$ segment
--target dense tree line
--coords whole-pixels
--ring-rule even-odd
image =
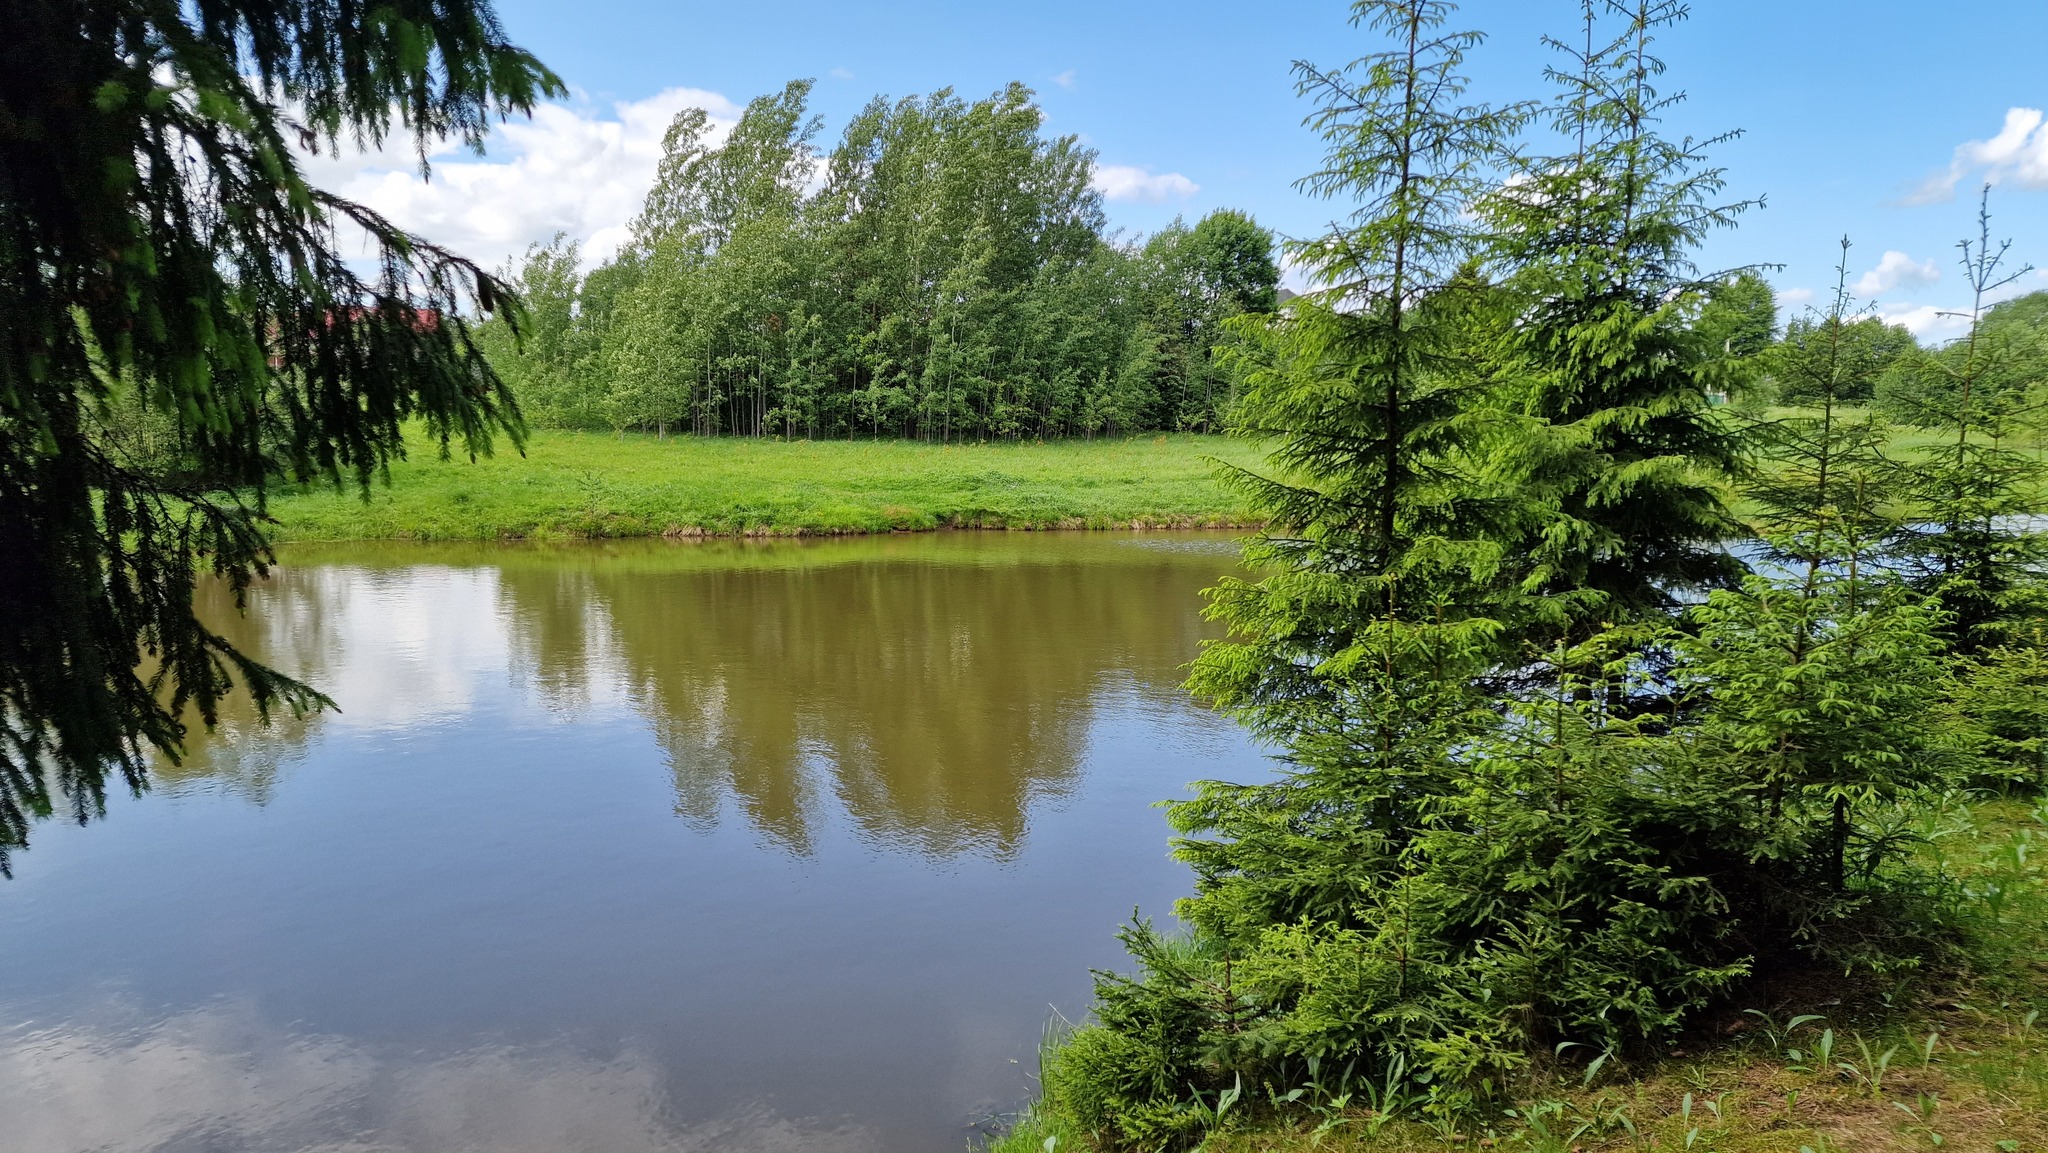
[[[622,253],[583,276],[576,245],[562,238],[531,251],[513,275],[533,314],[523,350],[492,325],[484,336],[534,421],[574,427],[793,437],[906,436],[941,441],[1219,428],[1235,386],[1226,361],[1215,355],[1230,317],[1274,309],[1277,279],[1272,236],[1242,213],[1221,210],[1132,244],[1106,234],[1099,193],[1090,186],[1095,156],[1071,137],[1046,137],[1030,92],[1019,84],[974,102],[950,93],[867,104],[828,153],[817,150],[820,121],[807,113],[807,80],[752,102],[728,134],[714,143],[705,113],[685,110],[670,127],[658,176]]]
[[[1246,553],[1257,575],[1214,589],[1209,612],[1232,630],[1195,662],[1190,685],[1283,752],[1271,783],[1204,782],[1169,810],[1197,891],[1178,906],[1183,936],[1135,923],[1124,935],[1137,972],[1099,975],[1094,1016],[1048,1055],[1039,1123],[1050,1135],[1110,1148],[1183,1148],[1201,1138],[1231,1103],[1284,1113],[1303,1091],[1427,1113],[1452,1131],[1560,1063],[1587,1080],[1652,1056],[1761,978],[1809,969],[1852,980],[1954,957],[1973,929],[1961,884],[1919,853],[1918,824],[1962,788],[2040,789],[2044,712],[2042,465],[2013,442],[2040,382],[2018,367],[2024,341],[1997,335],[2039,306],[1985,304],[2013,275],[1983,216],[1963,260],[1974,297],[1966,338],[1924,355],[1864,319],[1847,291],[1847,247],[1834,300],[1778,337],[1768,289],[1753,274],[1696,272],[1692,257],[1708,233],[1740,218],[1701,142],[1663,136],[1656,41],[1686,15],[1678,0],[1585,1],[1582,27],[1559,39],[1550,100],[1492,107],[1466,98],[1462,68],[1479,34],[1449,31],[1442,0],[1360,0],[1354,18],[1392,43],[1343,69],[1297,66],[1328,161],[1304,186],[1356,206],[1348,222],[1295,252],[1323,286],[1280,314],[1234,320],[1245,377],[1234,428],[1277,444],[1269,470],[1235,476],[1271,527]],[[1901,453],[1870,399],[1907,358],[1922,369],[1912,419],[1933,446]],[[1781,387],[1804,408],[1742,412],[1716,401]]]
[[[1841,376],[1835,400],[1851,406],[1874,407],[1902,426],[1919,426],[1956,392],[1971,357],[1984,362],[1975,385],[1999,396],[2010,409],[2031,411],[2048,379],[2048,290],[2003,300],[1983,308],[1964,338],[1928,346],[1919,342],[1908,329],[1858,307],[1838,316],[1831,313],[1793,315],[1779,333],[1764,327],[1764,341],[1748,346],[1732,343],[1730,348],[1749,358],[1754,377],[1737,399],[1752,406],[1811,407],[1821,401],[1820,383],[1811,375],[1816,356],[1825,351]],[[1737,281],[1761,280],[1746,276],[1730,280],[1726,297],[1745,300],[1750,289]],[[1710,325],[1736,320],[1735,311],[1718,311],[1702,321]],[[1767,316],[1744,307],[1740,314],[1755,317]]]
[[[1895,420],[1912,425],[1937,424],[1966,381],[1986,400],[1994,398],[2000,409],[2027,424],[2039,424],[2040,392],[2048,382],[2048,292],[2038,292],[1982,307],[1966,337],[1932,348],[1892,340],[1896,352],[1882,362],[1870,392],[1873,402]]]

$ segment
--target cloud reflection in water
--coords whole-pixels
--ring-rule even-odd
[[[1090,540],[1041,536],[1029,541],[925,540],[755,546],[655,545],[569,551],[350,548],[342,565],[289,565],[257,593],[246,619],[213,605],[219,627],[264,659],[323,688],[342,710],[311,723],[392,731],[458,719],[509,685],[535,698],[540,717],[570,721],[621,706],[638,712],[667,751],[678,814],[699,829],[736,814],[785,851],[808,854],[822,824],[845,818],[876,844],[942,858],[963,853],[1004,859],[1018,852],[1033,805],[1071,792],[1100,696],[1128,691],[1167,706],[1181,704],[1181,667],[1211,631],[1195,616],[1195,594],[1230,562],[1215,540]],[[259,758],[292,748],[235,716],[165,780],[186,786],[217,773],[244,783],[254,800],[269,786]]]
[[[743,1106],[720,1118],[682,1123],[669,1116],[656,1062],[631,1051],[604,1058],[566,1046],[481,1046],[434,1057],[400,1049],[383,1054],[342,1037],[290,1032],[264,1020],[247,1004],[224,1001],[152,1021],[130,1008],[102,1005],[90,1023],[0,1032],[0,1105],[9,1153],[37,1153],[297,1150],[309,1153],[583,1153],[695,1153],[700,1150],[766,1153],[882,1150],[881,1138],[849,1120],[794,1120]]]
[[[1158,914],[1187,886],[1153,802],[1200,776],[1254,776],[1265,763],[1234,725],[1188,702],[1177,685],[1204,635],[1196,598],[1231,562],[1217,539],[964,535],[764,546],[629,544],[560,550],[424,546],[291,552],[242,618],[213,603],[217,626],[256,655],[333,693],[344,711],[266,730],[232,710],[181,766],[159,768],[153,798],[117,801],[104,825],[45,828],[0,905],[0,1143],[7,1153],[473,1150],[875,1150],[958,1153],[974,1123],[1020,1104],[1048,1003],[1079,1013],[1092,967],[1121,963],[1112,929],[1137,903]]]

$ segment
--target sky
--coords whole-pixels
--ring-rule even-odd
[[[663,129],[680,108],[698,106],[728,124],[748,100],[796,78],[815,78],[812,109],[824,116],[826,145],[869,97],[923,94],[945,86],[975,98],[1017,79],[1037,91],[1049,134],[1074,134],[1098,152],[1097,183],[1113,226],[1133,237],[1220,207],[1243,209],[1285,237],[1319,236],[1348,206],[1303,196],[1293,182],[1316,165],[1323,146],[1301,122],[1311,106],[1294,93],[1293,61],[1338,65],[1378,48],[1374,35],[1348,25],[1349,4],[1338,0],[1091,0],[999,4],[913,0],[785,0],[739,5],[646,0],[497,0],[505,31],[562,77],[572,96],[495,130],[484,158],[445,148],[423,182],[407,150],[318,161],[315,178],[470,256],[494,265],[562,230],[598,259],[620,243],[655,171]],[[1993,241],[2012,240],[2011,267],[2048,263],[2048,0],[1694,0],[1692,19],[1663,33],[1664,90],[1688,95],[1665,124],[1672,135],[1741,134],[1709,152],[1727,174],[1729,199],[1762,198],[1737,229],[1716,234],[1699,255],[1703,269],[1763,265],[1787,312],[1828,299],[1842,236],[1850,237],[1849,283],[1861,302],[1929,342],[1955,335],[1968,300],[1955,244],[1976,234],[1977,190],[1992,183]],[[1466,63],[1474,98],[1506,101],[1546,96],[1544,33],[1568,34],[1576,22],[1577,0],[1468,0],[1452,21],[1488,35]],[[2028,271],[2005,294],[2048,288],[2048,272]]]

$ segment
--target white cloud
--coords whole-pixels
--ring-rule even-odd
[[[1815,293],[1811,288],[1797,287],[1785,289],[1774,289],[1774,301],[1782,319],[1802,314],[1815,299]]]
[[[1968,331],[1967,313],[1961,310],[1932,305],[1883,304],[1878,307],[1877,314],[1886,324],[1905,326],[1921,343],[1938,344],[1962,335]]]
[[[852,70],[842,67],[835,67],[830,69],[828,74],[832,77],[837,79],[849,81],[855,79],[855,74]]]
[[[1149,169],[1125,165],[1102,165],[1097,167],[1092,184],[1107,200],[1162,203],[1170,199],[1185,199],[1199,192],[1199,185],[1178,172],[1154,174]]]
[[[1908,204],[1942,203],[1952,198],[1956,187],[1964,177],[1973,175],[1990,184],[2009,180],[2025,188],[2048,189],[2048,131],[2043,110],[2020,107],[2008,108],[2001,130],[1989,140],[1969,141],[1957,147],[1948,170],[1932,176],[1905,198]]]
[[[586,261],[607,258],[625,239],[627,223],[638,211],[657,168],[666,129],[676,113],[691,106],[706,109],[719,133],[736,121],[742,109],[718,92],[674,87],[643,100],[616,103],[608,116],[591,109],[551,103],[537,107],[531,119],[500,124],[492,132],[485,157],[470,157],[447,143],[437,147],[430,179],[421,179],[410,139],[394,139],[378,151],[307,158],[306,169],[315,183],[381,212],[398,225],[490,267],[561,231],[584,243]]]
[[[1965,302],[1949,305],[1915,305],[1903,303],[1879,303],[1875,313],[1887,323],[1904,326],[1924,343],[1938,344],[1965,335],[1969,328],[1969,304]],[[2005,300],[2048,289],[2048,270],[2041,270],[2012,282],[1986,294],[1982,301],[1986,308]]]
[[[1069,68],[1050,77],[1053,83],[1064,89],[1073,89],[1077,82],[1077,73],[1075,69]]]
[[[1279,286],[1297,293],[1306,293],[1321,286],[1311,266],[1304,263],[1297,253],[1284,245],[1280,252],[1279,267],[1280,275]]]
[[[1911,289],[1931,285],[1939,281],[1941,273],[1933,260],[1917,262],[1903,252],[1888,249],[1883,255],[1878,265],[1864,274],[1854,285],[1854,290],[1863,296],[1873,297],[1901,288]]]

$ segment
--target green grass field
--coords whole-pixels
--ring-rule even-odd
[[[1226,527],[1249,523],[1243,503],[1214,479],[1219,461],[1254,465],[1262,454],[1251,444],[1219,436],[1161,436],[1048,444],[932,445],[910,442],[777,442],[536,431],[523,457],[503,446],[493,458],[439,461],[430,445],[414,443],[410,459],[393,465],[390,485],[374,485],[367,500],[355,489],[282,493],[271,501],[279,541],[392,539],[451,540],[609,538],[647,536],[842,534],[959,527],[1013,528]]]
[[[1042,443],[943,446],[904,441],[779,442],[542,430],[533,433],[524,457],[504,447],[494,457],[439,461],[431,445],[415,442],[411,459],[394,465],[390,485],[374,485],[367,500],[355,489],[282,493],[272,501],[278,541],[576,539],[657,536],[829,535],[959,527],[1020,528],[1243,527],[1255,522],[1241,499],[1216,481],[1218,463],[1257,466],[1263,454],[1257,446],[1230,437],[1183,435]],[[1934,434],[1897,428],[1892,449],[1908,454],[1936,443]],[[1736,499],[1738,515],[1752,511]]]

